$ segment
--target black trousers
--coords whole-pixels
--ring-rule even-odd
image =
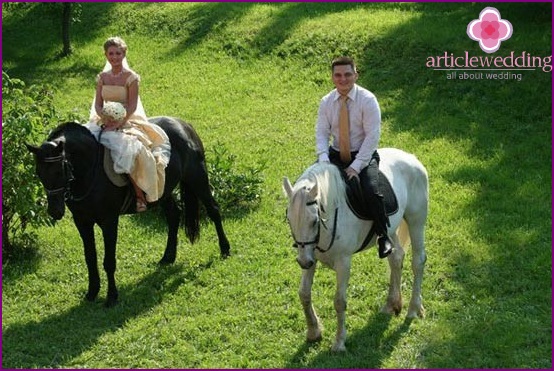
[[[362,195],[366,206],[372,215],[377,227],[377,233],[380,235],[386,235],[387,233],[386,226],[391,225],[385,211],[383,200],[383,196],[380,191],[379,186],[379,167],[380,157],[376,150],[372,155],[370,163],[359,172],[360,186],[363,191]],[[329,156],[330,162],[336,165],[342,170],[346,169],[352,162],[346,163],[341,161],[339,152],[331,147],[329,149]],[[351,152],[351,159],[354,159],[358,152]]]
[[[367,194],[380,194],[378,183],[378,172],[380,159],[379,155],[376,150],[372,156],[369,165],[361,170],[359,176],[361,185],[364,189],[368,191]],[[351,152],[351,162],[345,163],[341,161],[339,152],[330,146],[329,151],[329,157],[331,162],[337,166],[342,170],[346,169],[351,163],[357,154],[357,152]]]

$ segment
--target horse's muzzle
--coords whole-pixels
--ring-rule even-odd
[[[63,215],[64,217],[64,213],[63,209],[62,211],[57,210],[53,211],[48,210],[48,214],[56,221],[62,219]]]
[[[65,204],[63,200],[61,202],[57,201],[53,201],[49,199],[48,202],[48,206],[47,211],[50,216],[51,217],[55,220],[61,220],[65,213]]]
[[[298,258],[296,259],[298,263],[302,269],[309,269],[313,266],[315,262],[313,259],[309,259],[305,261],[302,260]]]

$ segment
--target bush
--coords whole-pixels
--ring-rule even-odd
[[[43,140],[49,122],[58,118],[53,105],[52,95],[48,88],[39,86],[31,86],[26,88],[24,83],[20,80],[11,78],[2,70],[2,230],[2,254],[11,252],[15,245],[27,246],[35,236],[27,230],[27,226],[51,225],[52,221],[46,212],[46,199],[42,186],[35,174],[34,163],[34,158],[27,150],[25,143],[38,143]]]
[[[266,168],[266,163],[259,164],[255,167],[246,167],[241,173],[235,164],[236,160],[236,156],[230,154],[226,148],[218,143],[213,149],[208,151],[208,155],[207,166],[214,196],[220,207],[225,212],[234,212],[243,211],[257,206],[261,198],[262,185],[264,181],[262,173]]]

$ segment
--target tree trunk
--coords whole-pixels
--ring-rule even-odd
[[[62,31],[63,47],[62,55],[67,56],[71,54],[70,36],[71,12],[71,3],[63,3]]]
[[[6,211],[10,208],[6,204],[2,203],[2,258],[5,252],[7,256],[11,251],[11,247],[9,230],[8,226],[10,226],[11,217],[9,215],[10,213]]]

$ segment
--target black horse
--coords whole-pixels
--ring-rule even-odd
[[[63,217],[66,203],[72,213],[74,221],[84,244],[85,258],[88,270],[89,284],[86,299],[93,302],[100,291],[100,281],[98,269],[93,225],[98,224],[102,231],[105,252],[103,265],[108,279],[107,306],[112,306],[117,302],[118,296],[114,275],[116,267],[116,249],[119,215],[136,213],[133,186],[116,186],[110,181],[103,168],[104,148],[84,126],[72,122],[59,125],[39,147],[27,144],[27,148],[35,155],[37,174],[47,193],[49,215],[57,221]],[[171,157],[166,170],[166,179],[164,192],[158,203],[162,206],[168,225],[168,237],[165,251],[160,264],[172,264],[176,258],[177,236],[181,218],[181,209],[184,209],[185,233],[192,244],[199,238],[199,200],[203,203],[210,219],[214,222],[218,236],[221,255],[226,258],[230,253],[230,246],[224,231],[218,206],[212,195],[205,163],[205,155],[202,142],[192,126],[176,118],[168,117],[155,117],[148,120],[152,123],[158,125],[165,131],[169,138],[171,146]],[[183,205],[179,207],[173,195],[173,189],[180,184],[180,198]]]

